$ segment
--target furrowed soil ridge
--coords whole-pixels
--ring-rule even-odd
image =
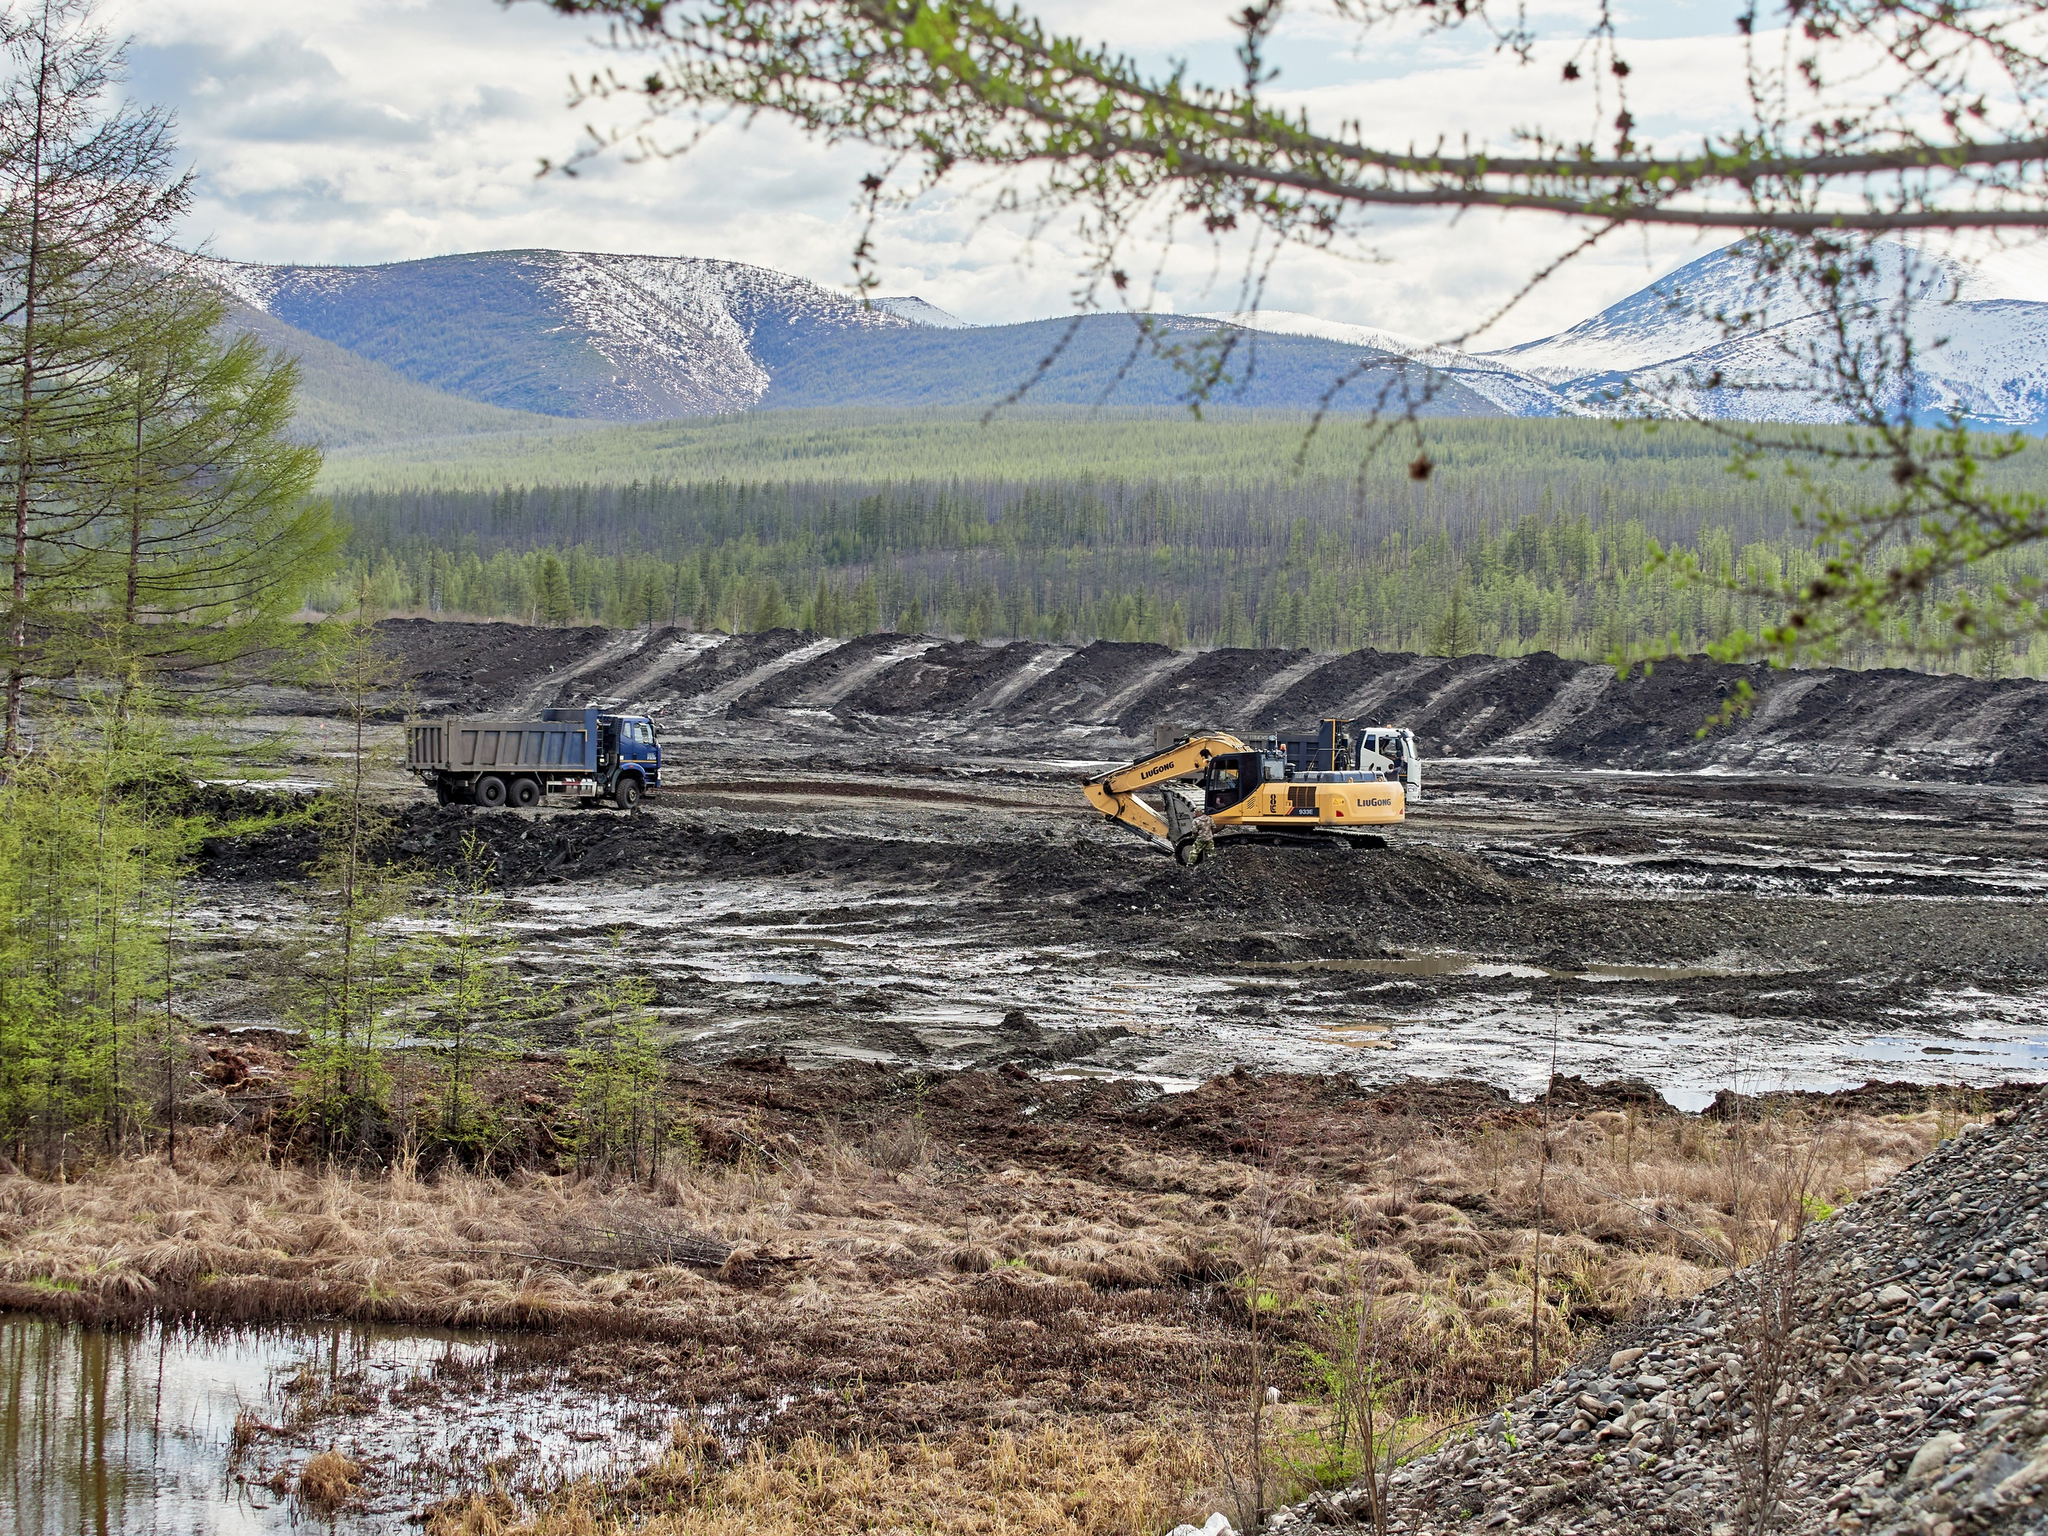
[[[425,713],[497,711],[535,702],[662,711],[677,723],[740,718],[835,734],[904,727],[1043,743],[1051,732],[1071,732],[1086,755],[1120,755],[1159,726],[1219,728],[1252,735],[1305,728],[1330,715],[1413,728],[1427,759],[1517,757],[1592,769],[1830,773],[1983,783],[2034,783],[2048,779],[2048,684],[2028,679],[1988,681],[1891,669],[1786,671],[1681,659],[1618,680],[1609,666],[1553,656],[1437,658],[1366,650],[1344,655],[1239,648],[1179,654],[1159,645],[1100,641],[1075,649],[1024,641],[986,644],[890,634],[843,640],[786,630],[731,636],[662,629],[639,634],[397,619],[379,627],[412,679],[411,706]],[[1700,737],[1700,728],[1746,682],[1756,695],[1750,717]],[[304,713],[328,713],[318,699],[306,699]]]

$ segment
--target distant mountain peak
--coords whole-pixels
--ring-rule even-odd
[[[574,420],[651,421],[764,408],[990,405],[1026,387],[1026,405],[1184,405],[1189,380],[1136,333],[1137,317],[1114,313],[975,327],[911,294],[868,301],[756,265],[710,259],[528,249],[464,254],[364,267],[211,262],[216,281],[241,305],[437,392],[468,402]],[[1192,336],[1232,326],[1253,334],[1209,405],[1266,409],[1421,410],[1427,415],[1601,415],[1642,408],[1704,419],[1770,415],[1817,422],[1839,419],[1839,407],[1796,384],[1798,353],[1820,319],[1796,303],[1775,303],[1748,327],[1723,322],[1754,311],[1752,267],[1739,244],[1701,256],[1557,335],[1489,353],[1467,353],[1369,326],[1293,312],[1146,316],[1158,330]],[[1931,415],[1955,408],[1979,423],[2042,430],[2048,414],[2048,246],[2001,249],[1980,266],[1884,244],[1872,292],[1912,290],[1921,300],[1914,322],[1922,375],[1898,409]],[[463,429],[480,418],[440,412]],[[1349,378],[1349,386],[1331,403],[1330,383]]]
[[[697,258],[528,249],[462,254],[366,267],[213,264],[218,282],[239,301],[439,389],[492,404],[564,417],[649,420],[746,410],[769,388],[774,357],[811,334],[908,326],[911,321],[810,281],[743,263]]]

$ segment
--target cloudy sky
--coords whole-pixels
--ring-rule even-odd
[[[569,109],[570,80],[609,61],[594,28],[522,2],[507,9],[491,0],[108,0],[107,19],[133,36],[131,91],[174,107],[200,186],[188,236],[224,258],[265,262],[372,263],[475,250],[538,246],[738,259],[843,285],[860,221],[853,194],[875,157],[852,147],[829,151],[774,123],[721,126],[686,156],[648,165],[601,159],[576,178],[534,176],[538,161],[574,148],[585,116]],[[1411,140],[1419,127],[1503,144],[1515,129],[1540,125],[1581,135],[1592,126],[1592,101],[1560,84],[1557,63],[1588,5],[1534,0],[1531,10],[1561,41],[1527,69],[1466,39],[1370,36],[1306,14],[1282,39],[1278,91],[1322,121],[1359,119],[1386,141]],[[1275,268],[1265,305],[1432,339],[1458,333],[1517,288],[1568,233],[1540,216],[1389,217],[1340,256],[1287,253]],[[889,215],[879,234],[886,291],[916,293],[972,322],[993,323],[1059,313],[1070,304],[1079,246],[1061,226],[1029,238],[1021,223],[982,220],[986,193],[969,181]],[[1671,143],[1737,120],[1742,104],[1730,0],[1641,0],[1627,30],[1638,117],[1658,140]],[[1220,81],[1233,71],[1228,16],[1243,0],[1057,0],[1036,8],[1057,25]],[[1579,262],[1525,303],[1481,344],[1502,345],[1555,331],[1711,247],[1683,236],[1635,237]],[[1234,309],[1244,252],[1179,244],[1164,259],[1157,306],[1197,312]]]

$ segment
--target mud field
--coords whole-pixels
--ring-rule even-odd
[[[1394,1079],[1468,1077],[1527,1098],[1550,1074],[1641,1079],[1684,1108],[1725,1089],[1836,1088],[1876,1078],[1959,1083],[2048,1080],[2048,685],[1898,673],[1767,672],[1671,663],[1646,680],[1552,657],[1462,658],[963,643],[890,634],[840,641],[786,631],[738,637],[398,621],[384,631],[413,679],[390,716],[592,703],[662,712],[666,785],[637,812],[445,810],[394,771],[401,852],[427,866],[449,863],[472,828],[490,845],[535,973],[568,980],[620,963],[649,970],[677,1060],[1021,1068],[1039,1076],[1104,1076],[1171,1091],[1242,1068]],[[1087,811],[1076,786],[1083,773],[1148,747],[1154,725],[1300,729],[1326,713],[1414,727],[1425,749],[1425,797],[1380,852],[1238,850],[1186,871]],[[272,1017],[247,958],[277,928],[308,847],[279,833],[211,847],[199,886],[206,1017],[232,1027]],[[332,700],[271,689],[256,728],[292,727],[307,783],[333,763]],[[1750,721],[1699,742],[1696,727],[1743,676],[1761,701]]]

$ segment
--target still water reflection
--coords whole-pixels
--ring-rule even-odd
[[[397,1530],[424,1502],[495,1483],[515,1495],[569,1475],[620,1476],[658,1452],[674,1415],[665,1409],[576,1390],[552,1367],[510,1363],[488,1336],[336,1325],[229,1331],[157,1324],[126,1332],[67,1326],[24,1315],[0,1314],[0,1530],[19,1536],[232,1536],[306,1529],[364,1532]],[[338,1448],[367,1471],[363,1502],[333,1518],[304,1509],[290,1495],[292,1473],[314,1450]],[[237,1416],[258,1429],[236,1445]]]

